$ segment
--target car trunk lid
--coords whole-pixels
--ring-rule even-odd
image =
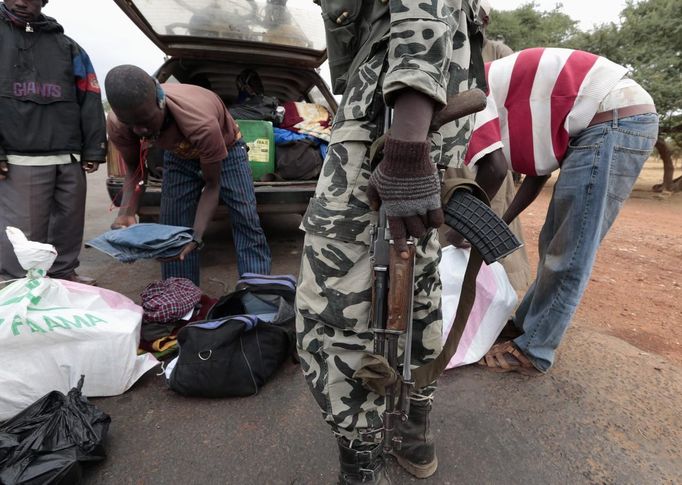
[[[225,59],[239,61],[252,60],[259,63],[270,63],[311,68],[318,68],[326,58],[324,26],[318,8],[309,0],[114,0],[117,4],[146,35],[168,56]]]

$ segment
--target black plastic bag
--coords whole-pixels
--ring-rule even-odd
[[[55,390],[49,393],[12,418],[0,424],[0,485],[75,484],[81,479],[81,462],[104,460],[105,452],[102,443],[107,433],[111,418],[88,401],[81,393],[84,378],[82,375],[77,386],[69,391],[68,396]]]
[[[278,111],[279,102],[277,98],[268,96],[257,95],[249,98],[238,104],[231,105],[228,109],[233,118],[237,120],[256,120],[271,121],[276,127],[280,124],[284,117],[284,113],[283,109]]]

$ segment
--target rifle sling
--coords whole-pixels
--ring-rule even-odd
[[[463,282],[461,294],[454,322],[441,351],[435,359],[413,370],[412,375],[415,385],[415,389],[420,389],[434,382],[442,373],[456,351],[474,303],[476,295],[476,280],[482,261],[481,254],[472,247]]]
[[[476,295],[476,279],[482,262],[481,254],[472,246],[469,259],[465,273],[459,302],[453,324],[447,338],[439,355],[433,360],[412,371],[416,390],[432,383],[440,376],[456,351],[472,309]],[[443,181],[442,200],[444,207],[456,190],[469,190],[486,204],[490,205],[487,195],[474,180],[460,178],[447,178]]]

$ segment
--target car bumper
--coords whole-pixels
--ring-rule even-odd
[[[285,181],[283,182],[256,182],[254,187],[256,196],[258,212],[264,214],[304,213],[307,208],[309,200],[314,194],[316,181]],[[148,185],[142,198],[138,213],[142,216],[151,216],[158,215],[161,201],[161,186],[157,182]],[[109,176],[106,181],[107,191],[112,202],[116,207],[120,206],[120,196],[122,192],[123,178]],[[226,211],[225,207],[221,200],[219,211]]]

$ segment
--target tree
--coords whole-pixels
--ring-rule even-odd
[[[521,50],[526,48],[539,46],[548,47],[559,47],[564,45],[568,40],[578,33],[577,22],[564,13],[560,12],[561,4],[558,4],[552,11],[539,11],[536,3],[530,2],[514,10],[508,11],[501,11],[495,10],[490,14],[491,22],[487,29],[487,36],[492,39],[502,38],[507,45],[514,50]]]

